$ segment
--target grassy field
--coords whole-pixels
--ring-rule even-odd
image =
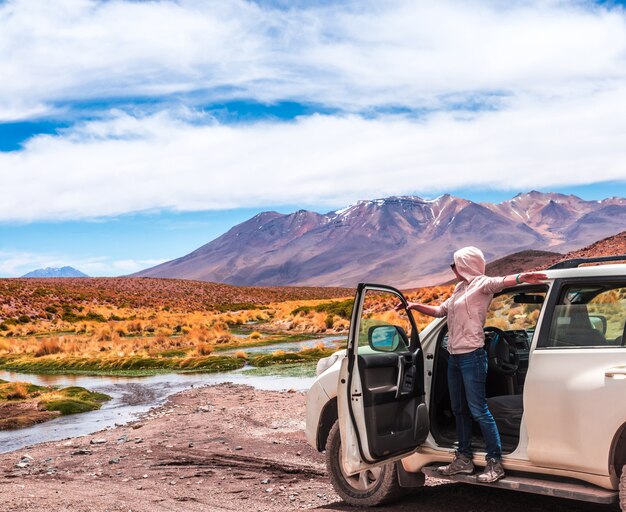
[[[347,334],[352,307],[352,290],[332,288],[250,288],[180,280],[112,278],[108,279],[0,279],[0,369],[22,372],[124,375],[146,375],[168,372],[206,372],[227,371],[243,367],[246,363],[259,367],[278,365],[312,364],[333,351],[320,346],[295,353],[278,351],[270,354],[255,355],[246,353],[247,348],[298,341],[331,335],[342,336]],[[410,298],[427,303],[445,298],[451,287],[415,290]],[[418,324],[422,327],[430,320],[417,315]],[[389,321],[400,321],[395,312],[390,312]]]

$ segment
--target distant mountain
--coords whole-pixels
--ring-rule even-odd
[[[622,230],[626,223],[626,198],[612,198],[601,201],[584,201],[576,196],[532,191],[499,204],[477,203],[447,194],[433,200],[425,200],[415,196],[394,197],[360,202],[342,209],[324,214],[303,210],[288,214],[264,212],[234,227],[225,234],[187,255],[140,272],[134,276],[192,279],[243,285],[353,286],[360,281],[391,283],[404,288],[440,283],[450,278],[449,264],[454,250],[466,245],[475,245],[481,248],[489,261],[524,250],[546,250],[562,252],[581,247]]]
[[[622,231],[626,225],[626,198],[613,197],[599,201],[586,201],[574,195],[569,195],[532,191],[525,194],[520,194],[510,200],[495,205],[486,203],[485,207],[506,217],[523,222],[546,239],[550,247],[558,248],[559,252],[574,250],[605,237]]]
[[[544,251],[528,250],[515,253],[491,262],[487,264],[485,274],[491,276],[501,276],[525,272],[537,268],[544,268],[553,262],[563,258],[562,254],[549,251]]]
[[[538,266],[537,269],[544,268],[563,260],[579,258],[588,258],[610,256],[615,256],[626,255],[626,230],[615,235],[603,239],[581,249],[570,252],[560,257],[558,257],[546,262],[543,266]]]
[[[84,277],[88,277],[87,275],[76,269],[70,266],[63,266],[65,267],[58,268],[48,267],[34,270],[22,276],[22,277],[27,278],[61,278]]]

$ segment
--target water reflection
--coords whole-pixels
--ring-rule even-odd
[[[243,347],[216,352],[218,355],[225,355],[234,354],[235,352],[242,351],[248,354],[271,353],[278,350],[282,350],[286,352],[297,352],[303,349],[312,348],[320,344],[327,348],[338,350],[346,347],[346,336],[331,336],[317,339],[298,341],[291,341],[268,344],[264,346],[248,347]]]

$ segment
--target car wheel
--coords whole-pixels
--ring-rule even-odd
[[[406,490],[399,486],[395,462],[366,470],[353,476],[348,476],[343,469],[342,461],[341,440],[338,420],[330,431],[326,445],[326,464],[332,485],[343,501],[354,506],[376,506],[393,501],[406,494]]]
[[[619,480],[619,505],[622,510],[622,512],[626,512],[626,465],[625,463],[622,469],[622,475]]]

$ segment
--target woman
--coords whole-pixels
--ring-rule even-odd
[[[434,317],[447,316],[449,361],[448,366],[448,381],[452,410],[456,420],[458,447],[453,462],[438,469],[443,475],[470,474],[474,472],[472,457],[472,418],[479,423],[486,446],[486,469],[476,478],[483,483],[492,483],[504,477],[504,471],[501,462],[501,445],[499,433],[494,419],[489,410],[486,399],[485,384],[487,373],[487,357],[484,347],[484,327],[487,311],[494,294],[520,283],[541,283],[548,277],[542,273],[523,273],[501,277],[488,277],[484,275],[485,261],[483,253],[477,247],[466,247],[455,252],[451,267],[459,281],[451,296],[438,307],[416,303],[409,303],[409,309]]]

